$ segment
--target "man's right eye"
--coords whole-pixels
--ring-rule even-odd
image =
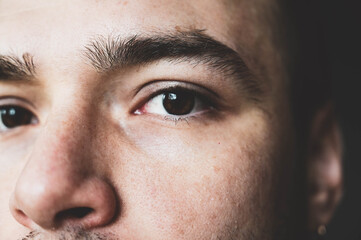
[[[35,115],[30,111],[22,107],[13,105],[3,105],[5,106],[0,106],[0,132],[7,131],[18,127],[37,123],[37,119]]]

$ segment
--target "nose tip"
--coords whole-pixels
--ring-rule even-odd
[[[85,229],[88,229],[103,226],[110,222],[114,216],[116,207],[116,201],[114,192],[111,186],[106,182],[98,178],[91,178],[78,185],[72,185],[65,188],[60,188],[55,186],[36,184],[29,182],[24,183],[18,182],[16,189],[11,199],[10,204],[11,211],[15,219],[20,223],[33,230],[37,225],[43,229],[50,229],[52,230],[61,228],[65,226],[80,226]]]

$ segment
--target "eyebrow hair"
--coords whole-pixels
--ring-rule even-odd
[[[149,36],[143,36],[135,35],[126,39],[119,37],[98,37],[87,45],[84,52],[85,57],[89,60],[91,65],[99,72],[105,72],[129,66],[143,65],[164,59],[170,60],[172,62],[188,62],[196,64],[204,64],[214,69],[219,71],[229,77],[233,77],[237,79],[237,84],[241,85],[241,88],[252,95],[256,100],[263,93],[261,83],[252,75],[250,70],[238,53],[229,47],[222,43],[205,34],[203,30],[195,30],[191,31],[170,33],[166,34],[162,33]]]
[[[9,56],[4,55],[0,55],[0,80],[4,81],[9,80],[19,80],[30,79],[35,77],[35,65],[33,60],[33,56],[32,56],[28,53],[24,53],[21,58],[14,56],[9,55]]]

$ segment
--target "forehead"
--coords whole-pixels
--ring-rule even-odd
[[[19,1],[1,0],[0,5],[0,34],[3,42],[16,46],[32,45],[36,43],[41,46],[49,44],[57,44],[57,49],[74,44],[78,44],[96,35],[114,34],[124,37],[142,33],[179,30],[192,28],[205,29],[212,35],[218,36],[219,40],[226,42],[230,45],[235,45],[229,34],[232,17],[227,14],[227,4],[223,1],[208,0],[204,1],[168,1],[164,0],[150,1],[95,1],[91,0],[83,1]]]
[[[185,0],[181,1],[173,0],[110,0],[106,1],[90,0],[78,0],[74,1],[66,0],[51,1],[41,0],[28,1],[0,0],[0,54],[14,54],[20,56],[25,53],[29,53],[35,56],[38,63],[55,65],[60,60],[64,64],[64,59],[72,58],[72,62],[82,61],[80,56],[73,55],[81,49],[97,36],[119,36],[125,39],[130,36],[153,34],[159,32],[163,33],[199,29],[204,30],[210,36],[238,52],[253,71],[268,77],[281,73],[276,65],[281,65],[277,53],[273,46],[270,27],[270,11],[264,11],[271,8],[271,1],[257,0],[253,1],[235,0]]]

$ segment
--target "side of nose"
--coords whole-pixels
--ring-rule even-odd
[[[19,178],[14,192],[10,201],[10,209],[15,219],[20,223],[33,230],[37,225],[44,229],[56,229],[71,225],[78,226],[88,229],[105,225],[109,223],[114,216],[116,207],[116,200],[115,193],[112,187],[102,175],[101,171],[95,168],[87,149],[87,141],[84,141],[87,136],[86,131],[73,125],[69,125],[65,126],[60,123],[53,122],[51,126],[47,126],[39,135],[33,146],[32,151],[27,160],[27,163],[22,172]]]

